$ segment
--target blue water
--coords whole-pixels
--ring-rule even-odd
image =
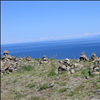
[[[96,40],[97,39],[93,40],[89,39],[83,40],[79,39],[81,40],[77,40],[73,39],[75,40],[61,40],[51,41],[39,42],[25,43],[11,44],[7,44],[1,45],[1,55],[2,55],[4,50],[8,50],[9,51],[9,55],[11,55],[17,57],[19,56],[23,58],[26,56],[30,56],[32,58],[40,58],[44,55],[45,55],[49,58],[62,59],[68,58],[75,59],[73,58],[78,59],[81,53],[84,52],[86,53],[87,57],[90,57],[93,52],[95,52],[98,57],[100,57],[100,39]]]

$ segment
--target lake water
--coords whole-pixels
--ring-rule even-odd
[[[40,58],[44,55],[45,55],[49,58],[62,59],[69,58],[74,59],[78,59],[81,53],[84,52],[86,53],[87,57],[90,57],[93,52],[95,52],[98,57],[100,57],[100,39],[96,40],[97,39],[93,40],[89,39],[80,40],[82,39],[78,40],[74,39],[75,40],[59,40],[53,41],[37,42],[25,43],[11,44],[7,44],[1,45],[1,55],[2,55],[4,50],[8,50],[9,51],[9,55],[11,55],[17,57],[19,56],[23,58],[26,56],[30,56],[32,58]]]

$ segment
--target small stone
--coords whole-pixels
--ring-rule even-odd
[[[68,65],[66,70],[69,71],[70,69],[70,67]]]
[[[76,70],[72,69],[70,71],[71,74],[75,73],[75,71]]]
[[[94,72],[91,74],[99,75],[100,73],[100,72],[96,72],[98,71]]]

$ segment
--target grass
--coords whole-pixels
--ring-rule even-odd
[[[55,70],[55,68],[54,68],[50,70],[48,74],[48,77],[53,76],[55,76],[56,75]]]
[[[46,64],[41,64],[39,65],[35,60],[39,60],[38,59],[34,59],[34,61],[35,62],[27,62],[27,63],[25,66],[22,62],[19,71],[11,74],[4,74],[1,78],[2,85],[1,86],[2,90],[1,95],[2,95],[2,99],[11,100],[19,100],[23,99],[28,100],[46,100],[47,98],[51,100],[54,100],[59,98],[61,100],[65,100],[64,97],[68,99],[69,100],[74,100],[74,98],[78,98],[80,100],[84,100],[84,97],[89,95],[90,97],[92,94],[91,90],[92,91],[99,89],[100,89],[100,77],[97,75],[89,76],[89,75],[88,73],[89,67],[94,63],[88,62],[81,62],[79,63],[88,67],[82,68],[77,72],[77,71],[73,74],[68,74],[67,71],[61,72],[63,73],[56,74],[55,71],[59,66],[58,60],[53,59],[49,59],[50,63]],[[54,83],[52,88],[47,88],[47,87],[49,83]],[[87,80],[81,77],[85,77],[86,76],[88,76],[90,77]],[[68,87],[72,87],[70,90],[66,88]],[[77,81],[75,81],[79,79],[81,78],[81,80]],[[74,59],[73,62],[75,62]],[[25,94],[25,95],[23,94],[24,92]],[[59,88],[60,86],[60,90]]]
[[[19,100],[20,98],[24,97],[24,95],[18,92],[15,92],[16,96],[15,95],[15,100]]]
[[[66,84],[66,82],[62,82],[61,81],[60,86],[65,86]]]
[[[61,89],[57,91],[61,93],[68,91],[67,90],[67,88],[61,88]]]
[[[18,80],[15,79],[13,82],[14,83],[16,83]]]
[[[41,91],[47,88],[48,84],[46,83],[42,85],[41,85],[39,90]]]
[[[56,87],[52,89],[51,92],[55,92],[58,91],[58,88]]]
[[[31,89],[32,88],[33,89],[36,85],[36,83],[31,83],[29,84],[25,87],[29,87]]]
[[[79,74],[78,73],[74,73],[73,76],[75,78],[79,76]]]

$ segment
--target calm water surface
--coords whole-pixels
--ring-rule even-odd
[[[7,44],[1,45],[1,55],[2,55],[4,50],[8,50],[9,51],[9,55],[15,56],[16,57],[21,56],[23,58],[26,56],[30,56],[32,58],[40,58],[44,55],[45,55],[49,58],[62,59],[69,58],[73,59],[75,58],[77,59],[83,51],[84,52],[85,52],[87,56],[87,58],[88,56],[89,58],[94,51],[99,58],[100,56],[100,42],[99,38],[98,40],[90,40],[86,39],[88,40],[67,40],[51,41],[39,42],[25,43],[11,44]]]

